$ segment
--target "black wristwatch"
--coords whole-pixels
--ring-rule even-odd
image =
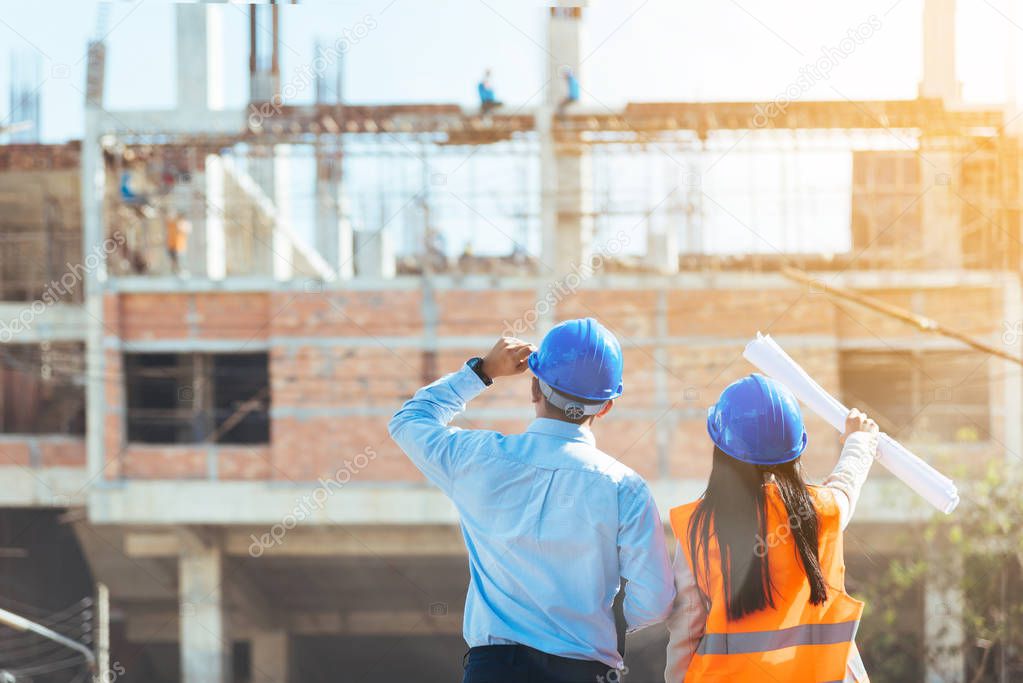
[[[493,379],[486,375],[482,370],[483,359],[480,357],[474,357],[467,361],[466,365],[471,368],[474,372],[485,385],[485,386],[489,386],[493,384]]]

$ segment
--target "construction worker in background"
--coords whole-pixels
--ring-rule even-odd
[[[502,103],[496,99],[495,92],[491,84],[491,69],[486,69],[482,78],[478,84],[477,88],[481,105],[481,114],[486,114],[493,109],[499,107]]]
[[[171,211],[166,220],[166,248],[172,271],[177,275],[187,276],[188,272],[184,262],[186,258],[188,241],[192,231],[191,221],[176,212]]]
[[[676,602],[667,623],[670,633],[665,683],[696,682],[783,681],[787,683],[860,682],[868,680],[853,640],[864,605],[844,592],[843,529],[848,525],[877,448],[878,425],[855,409],[848,414],[840,459],[822,486],[807,486],[799,462],[808,440],[797,400],[782,384],[754,373],[729,385],[709,412],[707,428],[714,445],[712,472],[706,489],[700,500],[671,510],[670,521],[679,546],[675,559]]]
[[[580,87],[578,79],[571,68],[565,67],[564,72],[566,95],[559,104],[558,111],[558,116],[564,115],[566,108],[580,99]]]
[[[614,335],[592,318],[562,322],[547,334],[538,350],[527,342],[508,337],[500,339],[484,358],[471,358],[461,369],[419,390],[390,421],[389,433],[417,467],[455,503],[469,556],[469,584],[464,616],[464,636],[469,648],[464,661],[464,683],[560,683],[617,680],[623,665],[612,607],[623,579],[628,583],[622,607],[627,629],[634,630],[663,620],[671,607],[674,591],[661,520],[647,485],[636,473],[596,448],[591,422],[607,414],[622,391],[622,350]],[[524,373],[532,370],[531,399],[536,417],[524,433],[505,435],[494,431],[465,430],[448,425],[467,403],[500,378]]]

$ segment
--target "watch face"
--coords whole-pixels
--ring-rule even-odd
[[[487,386],[491,384],[493,380],[483,374],[481,367],[483,359],[478,356],[467,361],[467,365],[474,371]]]

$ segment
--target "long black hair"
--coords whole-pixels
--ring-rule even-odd
[[[715,446],[712,470],[707,487],[689,523],[688,542],[694,570],[702,565],[704,578],[709,575],[708,542],[713,531],[720,549],[720,569],[724,584],[728,620],[735,620],[768,607],[774,607],[775,590],[772,583],[767,550],[775,541],[779,532],[769,535],[767,528],[766,496],[764,486],[764,474],[773,474],[787,515],[787,522],[799,558],[810,584],[810,602],[817,606],[827,600],[827,589],[819,559],[819,517],[799,466],[799,459],[781,465],[761,466],[744,463],[729,456]]]

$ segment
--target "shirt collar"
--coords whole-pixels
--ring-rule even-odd
[[[589,427],[560,420],[548,418],[536,418],[527,429],[527,433],[536,433],[572,441],[585,443],[591,446],[595,446],[595,436]]]

